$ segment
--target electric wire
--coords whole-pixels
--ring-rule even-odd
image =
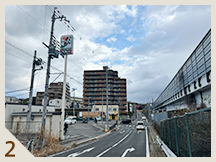
[[[29,87],[27,88],[26,88],[18,90],[8,91],[4,93],[13,93],[23,91],[28,90],[29,92],[30,87]]]
[[[7,53],[22,60],[31,64],[33,63],[20,57],[13,54],[9,52],[5,51],[5,53]]]
[[[31,57],[35,57],[34,56],[19,48],[5,40],[5,42],[13,47],[18,50],[26,54]],[[15,57],[16,57],[23,60],[24,61],[29,62],[27,63],[33,64],[29,61],[25,60],[22,58],[13,54],[6,51],[5,52],[7,53],[14,56]],[[52,68],[60,72],[62,72],[62,71],[55,67],[51,65]],[[72,80],[74,80],[80,84],[83,84],[81,83],[75,79]],[[71,80],[73,77],[72,77],[68,75],[68,76]],[[43,63],[47,64],[44,60]]]
[[[19,8],[25,13],[38,23],[40,25],[44,28],[43,24],[42,24],[32,16],[22,8],[18,5],[15,5]],[[49,32],[51,31],[46,28],[45,29]]]

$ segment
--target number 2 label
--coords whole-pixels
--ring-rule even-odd
[[[16,144],[12,141],[7,141],[6,144],[11,143],[12,145],[11,149],[5,154],[5,157],[15,157],[15,154],[10,154],[10,152],[14,149],[15,145]]]

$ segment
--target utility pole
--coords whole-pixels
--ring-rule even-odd
[[[102,126],[103,124],[103,88],[102,90]]]
[[[58,58],[59,53],[63,58],[63,56],[60,51],[56,50],[57,47],[58,49],[58,43],[57,45],[53,32],[54,34],[54,24],[56,19],[61,19],[65,18],[62,14],[61,18],[60,16],[56,17],[55,13],[57,8],[55,7],[53,12],[52,19],[51,29],[50,38],[49,46],[47,46],[43,41],[43,43],[48,49],[48,56],[47,67],[46,78],[45,85],[44,98],[42,120],[41,129],[41,133],[40,138],[43,139],[44,137],[45,132],[46,118],[47,101],[48,99],[48,92],[50,73],[50,69],[51,59],[56,58]],[[66,19],[63,20],[67,21]],[[62,113],[64,113],[63,111]]]
[[[54,28],[55,16],[55,8],[52,16],[52,23],[51,28],[50,41],[49,45],[48,58],[47,68],[46,77],[45,87],[43,108],[42,122],[41,129],[41,138],[43,139],[44,137],[46,121],[46,112],[47,104],[48,92],[48,88],[50,73],[51,56],[51,54],[50,56],[51,48],[53,49],[54,47],[52,43],[53,33]]]
[[[89,97],[88,102],[88,125],[89,123],[89,108],[91,97]]]
[[[35,69],[36,64],[37,65],[41,65],[42,61],[42,59],[37,59],[36,61],[36,49],[34,52],[34,55],[32,67],[31,82],[29,96],[28,108],[27,121],[26,128],[28,132],[30,121],[31,116],[32,100],[33,88],[34,78],[34,74],[36,70],[40,70],[43,69],[42,65],[40,69]]]
[[[106,68],[106,108],[107,106],[106,113],[106,124],[108,127],[108,65]]]
[[[121,98],[119,96],[119,103],[118,116],[118,120],[120,120],[120,110],[121,102]]]

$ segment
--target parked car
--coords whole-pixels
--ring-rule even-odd
[[[138,130],[144,130],[145,129],[145,125],[143,121],[137,121],[136,128]]]
[[[64,122],[66,122],[68,124],[75,124],[76,122],[76,116],[74,116],[66,118]]]
[[[122,124],[130,124],[131,123],[131,119],[123,119],[122,122]]]

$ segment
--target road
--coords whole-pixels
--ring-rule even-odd
[[[65,151],[60,153],[55,154],[53,157],[146,157],[146,130],[136,130],[136,123],[137,119],[130,124],[123,124],[119,125],[119,129],[117,131],[113,132],[107,136],[104,137],[90,143],[74,148]],[[142,119],[141,118],[141,114],[138,114],[138,120]]]

